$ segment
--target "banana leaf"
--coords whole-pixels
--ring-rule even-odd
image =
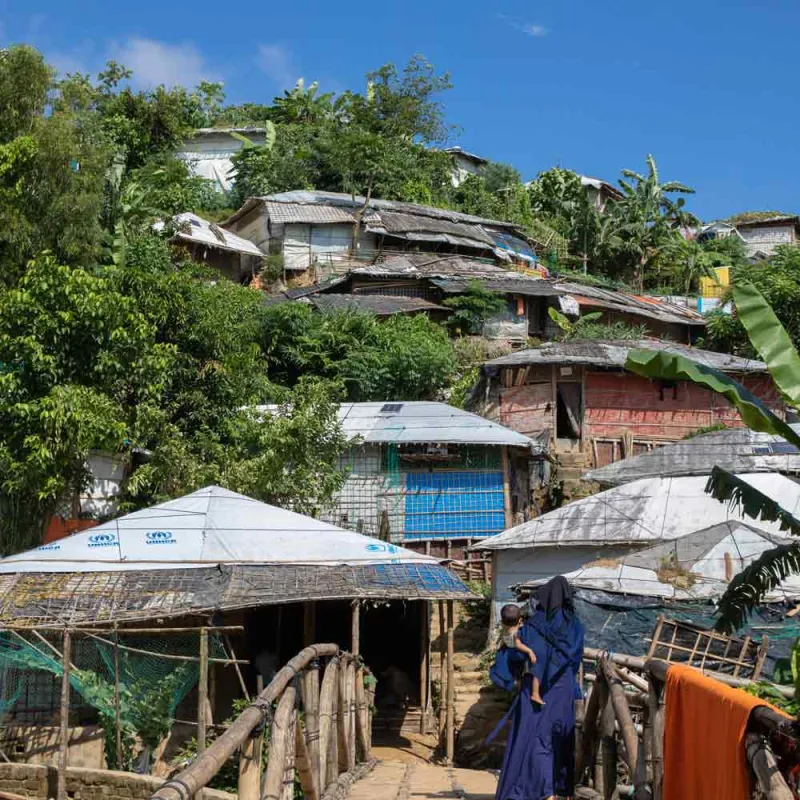
[[[746,425],[753,430],[781,436],[800,448],[800,437],[792,428],[769,409],[756,395],[726,374],[707,366],[698,363],[684,356],[663,351],[635,350],[629,352],[624,369],[646,377],[656,379],[690,381],[708,388],[725,396],[737,409]]]
[[[800,541],[780,545],[766,551],[733,578],[718,605],[717,630],[729,633],[742,626],[753,608],[760,604],[766,594],[779,586],[787,577],[800,571]],[[780,523],[780,530],[793,536],[800,536],[800,521],[773,499],[737,476],[719,467],[714,467],[706,486],[706,492],[752,519]]]
[[[765,299],[752,284],[742,283],[734,287],[733,294],[738,317],[746,329],[750,341],[767,367],[775,383],[792,405],[800,405],[800,357],[795,349],[790,337]]]

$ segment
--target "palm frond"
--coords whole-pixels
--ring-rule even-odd
[[[777,546],[766,551],[733,579],[719,603],[717,629],[728,633],[742,626],[751,612],[763,599],[766,594],[776,588],[789,576],[800,572],[800,542]],[[782,507],[779,503],[739,477],[719,467],[714,467],[704,490],[716,499],[752,519],[771,522],[779,522],[781,531],[800,537],[800,521]]]
[[[682,183],[673,181],[663,184],[661,188],[663,192],[673,192],[687,194],[694,194],[696,190]]]
[[[646,158],[646,162],[648,167],[649,173],[649,177],[652,178],[655,184],[659,184],[659,176],[657,166],[654,158],[652,154],[648,154]]]

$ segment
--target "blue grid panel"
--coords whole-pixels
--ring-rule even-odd
[[[378,564],[364,567],[363,579],[367,588],[395,589],[405,587],[413,588],[415,594],[423,590],[433,593],[454,593],[468,595],[469,591],[459,578],[444,567],[439,565],[411,564]]]
[[[407,473],[405,477],[405,528],[402,539],[485,537],[498,534],[505,528],[503,472],[434,472],[430,473]]]

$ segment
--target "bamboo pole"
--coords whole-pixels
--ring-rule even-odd
[[[117,770],[123,770],[122,748],[120,694],[119,641],[118,631],[115,628],[114,633],[114,700],[115,722],[115,737]]]
[[[795,796],[788,786],[779,770],[774,754],[766,738],[756,733],[748,733],[745,742],[747,757],[761,789],[767,800],[792,800]]]
[[[663,751],[664,719],[662,698],[663,694],[663,686],[659,680],[650,674],[648,680],[649,687],[648,700],[648,722],[651,739],[650,747],[652,763],[652,782],[653,800],[661,800],[663,791]]]
[[[645,671],[646,664],[650,661],[667,664],[659,660],[623,654],[614,653],[608,655],[610,660],[615,664],[624,666],[639,671]],[[752,684],[753,680],[742,678],[735,678],[729,675],[709,670],[702,669],[695,667],[703,674],[727,685],[739,688],[746,688]],[[601,650],[587,647],[584,651],[584,662],[594,662],[606,653]],[[771,684],[770,686],[788,699],[794,698],[794,690],[790,687]]]
[[[338,757],[333,749],[337,741],[336,719],[336,697],[338,690],[338,658],[333,658],[328,663],[323,676],[321,687],[319,705],[319,786],[322,794],[338,774]]]
[[[283,774],[281,786],[281,800],[293,800],[296,769],[296,751],[297,731],[299,724],[297,709],[295,700],[289,716],[289,720],[286,731],[286,739]]]
[[[352,603],[351,632],[351,651],[354,656],[358,656],[360,653],[360,601],[355,599]]]
[[[599,740],[599,719],[608,698],[608,689],[604,679],[600,679],[595,682],[587,702],[581,739],[581,747],[578,751],[576,765],[576,781],[580,782],[583,778],[585,771],[594,766]]]
[[[300,686],[305,717],[305,741],[309,756],[310,765],[318,792],[320,783],[320,702],[319,661],[314,660],[302,674]]]
[[[295,714],[295,705],[296,691],[294,685],[290,684],[286,687],[280,700],[273,719],[269,744],[268,762],[261,796],[261,800],[282,800],[284,779],[289,733],[293,737],[294,731],[291,727]]]
[[[439,632],[439,680],[440,686],[439,695],[438,734],[440,738],[444,735],[446,723],[446,676],[447,652],[446,631],[445,602],[440,600],[438,604]]]
[[[62,657],[62,675],[60,709],[60,734],[59,747],[60,745],[57,780],[57,800],[67,800],[66,785],[66,773],[68,766],[69,732],[70,679],[71,653],[71,631],[67,628],[63,634]]]
[[[313,765],[311,753],[308,747],[307,740],[309,736],[308,730],[304,733],[299,719],[295,726],[296,733],[295,738],[296,762],[297,772],[305,800],[319,800],[318,772]],[[238,800],[243,800],[240,795]],[[309,719],[306,713],[306,721]]]
[[[355,659],[350,659],[347,665],[347,678],[346,683],[348,707],[349,707],[348,722],[348,771],[352,771],[355,767],[356,763],[356,757],[357,715],[355,691],[356,672]]]
[[[304,604],[304,646],[309,647],[315,641],[316,618],[316,602],[309,601]]]
[[[429,606],[427,600],[420,601],[421,609],[421,622],[420,645],[421,654],[420,673],[420,734],[426,734],[429,697],[429,661],[430,655]]]
[[[267,687],[252,704],[245,709],[237,718],[195,761],[179,774],[161,786],[153,797],[162,800],[182,800],[193,795],[210,780],[241,745],[268,712],[272,702],[278,698],[297,673],[303,669],[315,658],[334,656],[340,648],[334,643],[327,643],[305,648],[288,662],[276,675]]]
[[[505,529],[513,527],[513,523],[510,486],[510,463],[507,446],[503,446],[501,450],[503,478],[503,496]]]
[[[239,762],[238,787],[238,800],[259,800],[261,781],[261,760],[263,745],[263,731],[254,736],[250,736],[242,745]]]
[[[198,753],[202,753],[205,749],[206,743],[207,706],[208,698],[208,632],[206,628],[201,628],[200,633],[199,658],[200,664],[199,669],[198,692],[198,718],[197,745]]]
[[[244,697],[249,701],[250,697],[247,687],[236,657],[236,654],[229,636],[226,633],[224,636],[226,644],[231,655],[236,674]]]
[[[336,719],[337,729],[338,767],[339,773],[348,771],[349,765],[349,744],[348,740],[350,727],[349,722],[349,700],[347,688],[348,672],[348,665],[345,658],[340,662],[337,692],[337,712]]]
[[[614,714],[609,693],[605,706],[602,710],[600,720],[600,760],[599,770],[596,766],[595,777],[595,788],[603,795],[605,800],[611,800],[616,788],[617,774],[617,764],[618,756]]]
[[[357,742],[359,750],[358,756],[362,762],[370,759],[369,724],[369,709],[367,703],[367,694],[364,685],[364,671],[360,667],[356,672],[356,681],[355,685],[357,712],[356,716],[357,728]]]
[[[645,764],[638,737],[628,703],[625,697],[622,681],[612,663],[606,656],[600,659],[600,666],[605,676],[609,689],[610,700],[619,726],[625,749],[629,773],[634,789],[634,797],[638,800],[648,800],[650,794],[647,785]]]
[[[448,599],[447,604],[447,704],[446,715],[446,756],[448,765],[453,765],[455,736],[454,721],[454,601]]]

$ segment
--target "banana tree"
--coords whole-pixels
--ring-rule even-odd
[[[739,627],[767,593],[778,586],[788,575],[800,572],[800,520],[781,507],[779,503],[728,471],[715,466],[705,490],[720,501],[735,505],[752,518],[779,522],[781,530],[797,538],[798,542],[779,546],[765,552],[732,580],[719,605],[718,629],[730,632]],[[690,381],[722,394],[735,406],[750,429],[780,436],[800,449],[800,435],[749,390],[727,375],[681,355],[660,351],[636,350],[629,353],[625,366],[627,370],[649,378]],[[800,358],[787,333],[765,299],[750,283],[736,285],[732,292],[737,314],[758,354],[765,363],[773,380],[789,406],[800,407]]]

